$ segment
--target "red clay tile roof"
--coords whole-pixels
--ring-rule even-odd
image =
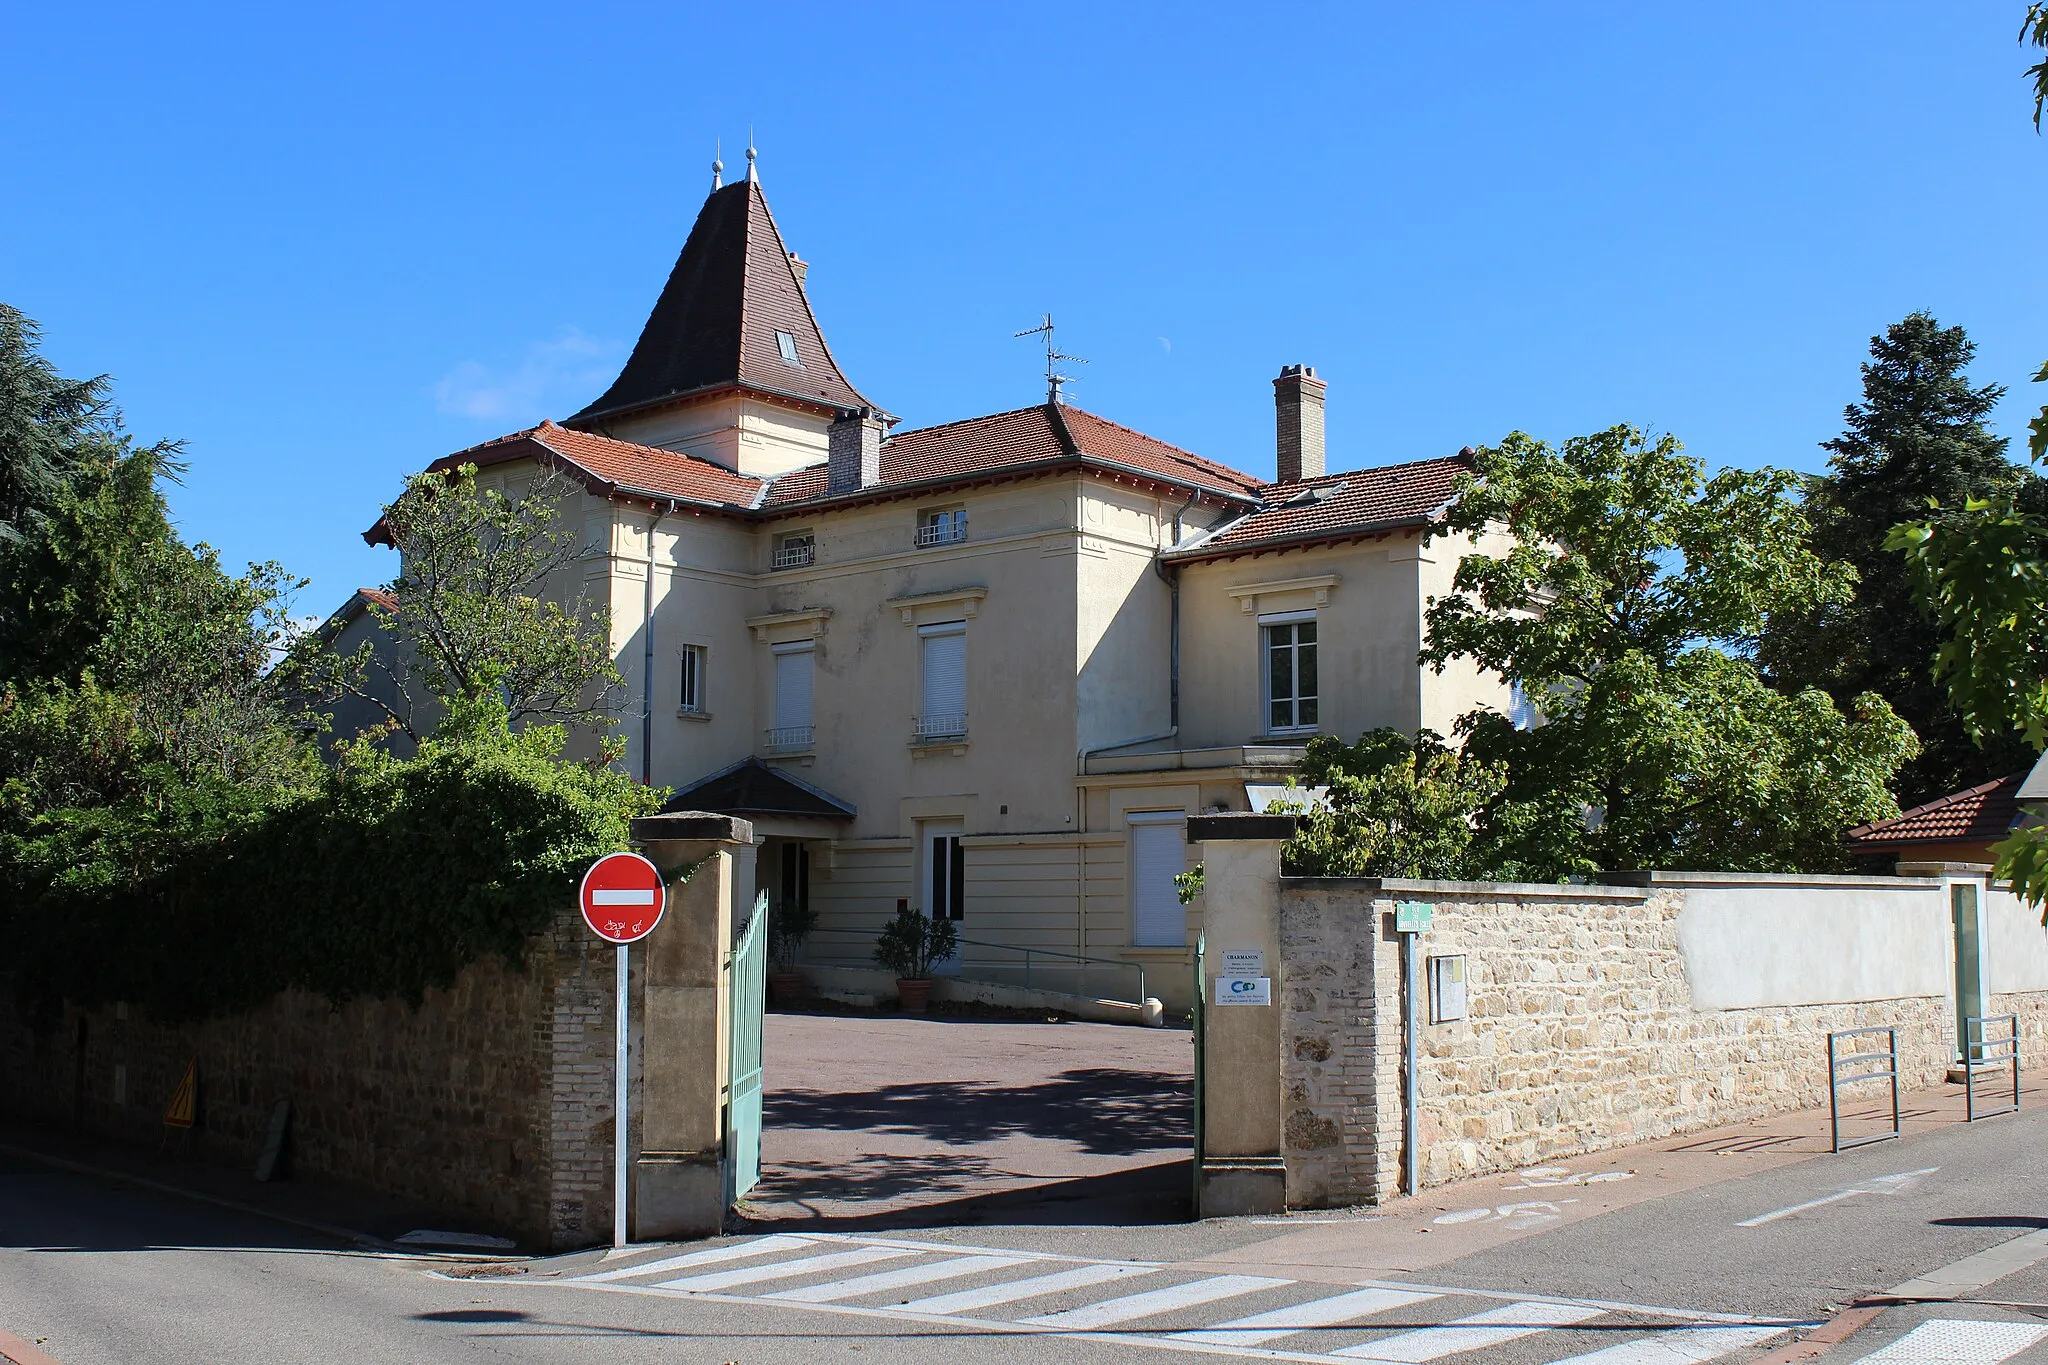
[[[603,395],[568,420],[578,425],[687,394],[740,384],[844,410],[873,405],[849,383],[829,351],[758,182],[740,181],[713,192],[704,204],[670,276],[618,378]],[[779,330],[792,336],[799,364],[783,360],[775,335]]]
[[[1260,485],[1257,479],[1075,408],[1043,405],[893,434],[881,446],[881,483],[849,497],[887,493],[891,486],[976,478],[1037,465],[1066,462],[1135,471],[1178,485],[1240,498],[1252,496]],[[775,509],[829,496],[826,467],[818,464],[776,477],[764,502]]]
[[[357,590],[358,595],[369,603],[386,610],[394,610],[399,606],[396,596],[383,588],[364,587]]]
[[[1848,831],[1845,839],[1858,852],[1877,852],[1898,845],[1933,842],[1999,840],[2007,836],[2022,812],[2014,799],[2027,773],[2020,772],[1936,799],[1890,819],[1862,825]]]
[[[1289,545],[1340,539],[1429,522],[1454,497],[1460,482],[1474,468],[1468,456],[1458,456],[1335,474],[1291,483],[1265,485],[1260,489],[1261,508],[1206,539],[1168,556],[1188,560],[1222,557]]]
[[[430,470],[442,470],[473,462],[480,467],[525,458],[551,463],[550,456],[565,460],[610,489],[651,494],[722,506],[749,508],[757,502],[765,481],[689,455],[566,428],[546,420],[540,426],[504,436],[435,461]]]

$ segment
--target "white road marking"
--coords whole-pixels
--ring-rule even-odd
[[[1759,1226],[1815,1208],[1857,1195],[1870,1194],[1896,1195],[1908,1192],[1921,1178],[1936,1173],[1941,1168],[1935,1167],[1883,1176],[1820,1198],[1776,1210],[1735,1224],[1743,1228]]]
[[[1907,1281],[1888,1292],[1892,1297],[1924,1299],[1954,1299],[1966,1296],[2000,1279],[2030,1267],[2048,1255],[2048,1228],[2025,1234]]]
[[[902,1311],[929,1314],[947,1314],[972,1311],[1096,1284],[1133,1275],[1158,1273],[1159,1267],[1146,1265],[1123,1265],[1097,1263],[1078,1266],[1071,1269],[974,1290],[961,1291],[910,1302],[899,1306]]]
[[[1222,1323],[1214,1327],[1173,1333],[1177,1339],[1232,1346],[1254,1346],[1301,1331],[1346,1326],[1364,1317],[1440,1297],[1435,1293],[1373,1288],[1367,1288]]]
[[[1695,1329],[1667,1329],[1654,1335],[1552,1363],[1556,1365],[1699,1365],[1731,1352],[1758,1344],[1787,1330],[1782,1327],[1719,1327]]]
[[[2024,1323],[1934,1319],[1924,1322],[1890,1344],[1860,1358],[1857,1365],[1996,1365],[2038,1344],[2048,1333],[2048,1326]]]
[[[1480,1349],[1600,1316],[1604,1310],[1587,1306],[1530,1301],[1511,1304],[1437,1325],[1334,1351],[1335,1356],[1402,1365],[1417,1365],[1452,1354]]]
[[[669,1257],[624,1268],[568,1278],[564,1283],[602,1283],[730,1260],[751,1258],[816,1245],[811,1239],[791,1235],[777,1234],[753,1242],[732,1244]]]
[[[834,1270],[856,1265],[911,1256],[919,1253],[898,1249],[872,1247],[808,1257],[761,1266],[754,1266],[660,1282],[654,1287],[687,1292],[721,1291],[739,1285]]]
[[[654,902],[654,890],[643,889],[595,890],[591,892],[592,906],[652,906]]]
[[[888,1271],[768,1294],[768,1299],[816,1303],[825,1303],[978,1273],[999,1270],[1032,1260],[1025,1256],[969,1255],[923,1265]]]
[[[1290,1285],[1294,1281],[1245,1275],[1222,1275],[1126,1296],[1022,1320],[1027,1324],[1085,1331],[1265,1289]]]

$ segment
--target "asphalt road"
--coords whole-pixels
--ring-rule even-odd
[[[1113,1362],[1180,1358],[1447,1359],[1454,1365],[1543,1365],[1597,1354],[1601,1365],[1767,1360],[1790,1340],[1787,1323],[1825,1323],[1858,1300],[2048,1228],[2040,1162],[2048,1110],[1787,1165],[1630,1204],[1393,1277],[1351,1273],[1285,1254],[1308,1230],[1340,1243],[1348,1229],[1316,1218],[1138,1226],[1053,1222],[794,1232],[648,1249],[608,1262],[595,1252],[492,1269],[373,1254],[249,1216],[0,1157],[0,1328],[65,1365],[137,1361],[302,1362],[470,1361],[731,1362],[814,1365],[823,1360]],[[2048,1362],[2048,1311],[1963,1302],[1876,1309],[1826,1360]],[[1966,1298],[2048,1304],[2048,1238],[2034,1258]]]

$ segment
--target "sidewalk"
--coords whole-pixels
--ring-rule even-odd
[[[313,1246],[352,1247],[379,1251],[442,1254],[434,1248],[399,1244],[397,1239],[415,1231],[482,1232],[472,1222],[405,1200],[314,1179],[284,1178],[259,1183],[247,1168],[235,1169],[202,1158],[157,1151],[103,1137],[0,1117],[0,1158],[110,1181],[249,1214],[298,1231],[299,1236],[281,1232],[284,1241]]]
[[[1271,1220],[1276,1235],[1208,1258],[1200,1263],[1219,1271],[1286,1274],[1292,1278],[1347,1283],[1371,1276],[1417,1271],[1499,1245],[1661,1197],[1829,1155],[1830,1123],[1827,1108],[1800,1111],[1436,1187],[1370,1209],[1298,1213]],[[1966,1122],[1964,1089],[1955,1084],[1900,1095],[1900,1144],[1909,1145],[1914,1136]],[[1844,1110],[1843,1138],[1887,1129],[1891,1104],[1886,1094],[1881,1108],[1860,1102]],[[2048,1074],[2024,1073],[2020,1101],[2029,1110],[2048,1103]],[[1979,1107],[1998,1107],[1995,1085],[1979,1080]]]

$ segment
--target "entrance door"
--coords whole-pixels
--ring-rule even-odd
[[[1982,1060],[1982,1017],[1985,1013],[1982,908],[1978,886],[1966,883],[1951,883],[1950,890],[1954,935],[1957,1019],[1957,1057],[1966,1063]]]
[[[931,821],[922,825],[920,878],[925,913],[932,918],[952,920],[957,931],[964,928],[964,851],[961,844],[964,826],[960,821]],[[932,966],[935,974],[955,975],[960,971],[961,957],[957,954]]]

